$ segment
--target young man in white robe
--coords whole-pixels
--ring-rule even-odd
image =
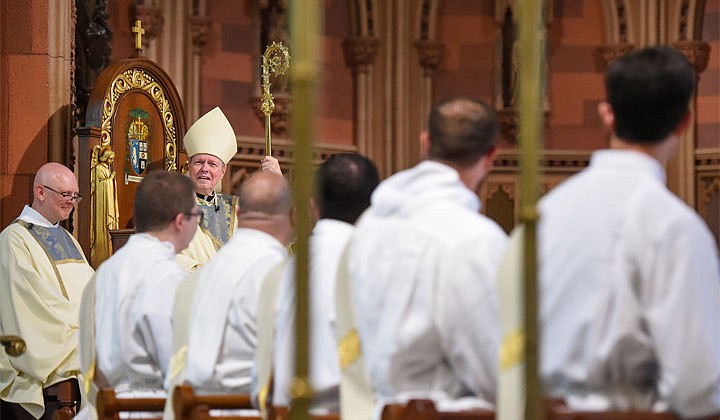
[[[390,399],[418,393],[444,401],[473,396],[476,406],[486,406],[494,403],[500,332],[495,278],[496,268],[508,237],[495,222],[480,214],[481,203],[476,191],[492,167],[498,124],[494,110],[482,101],[467,97],[457,97],[436,105],[430,113],[429,131],[422,134],[421,139],[427,153],[427,159],[412,168],[398,173],[383,181],[373,193],[370,207],[359,220],[348,246],[348,265],[357,334],[370,385],[376,397]],[[340,337],[339,351],[348,365],[359,356],[355,350],[355,341]],[[340,274],[338,289],[347,276]]]
[[[196,269],[209,261],[215,254],[233,235],[237,226],[236,216],[237,196],[217,193],[217,187],[225,174],[228,163],[237,152],[237,141],[233,128],[220,108],[215,107],[196,121],[187,132],[183,140],[189,158],[188,165],[188,175],[194,184],[197,202],[204,217],[190,245],[177,256],[178,262],[188,269]],[[261,170],[281,174],[278,160],[267,155],[261,162]]]
[[[67,387],[79,399],[78,376],[80,365],[77,349],[78,343],[79,308],[82,292],[93,272],[76,240],[58,223],[68,218],[74,206],[80,199],[77,180],[71,170],[59,163],[47,163],[37,171],[33,184],[33,201],[31,206],[25,206],[18,219],[0,232],[0,335],[18,335],[26,341],[27,351],[18,357],[10,357],[0,350],[0,415],[3,419],[51,417],[58,405],[47,396],[56,388]]]
[[[198,280],[192,306],[184,379],[199,392],[250,394],[251,371],[255,356],[257,327],[256,316],[258,295],[263,281],[271,269],[287,257],[287,247],[294,233],[291,218],[293,204],[289,185],[281,175],[269,172],[255,173],[241,185],[238,197],[237,230],[233,236],[211,261],[197,272]]]
[[[539,237],[542,350],[542,377],[547,394],[565,398],[570,406],[580,409],[670,409],[684,418],[718,415],[720,408],[720,277],[717,248],[708,228],[698,215],[665,187],[665,168],[681,141],[692,141],[683,137],[689,121],[689,109],[697,75],[681,52],[663,47],[640,50],[614,60],[606,73],[607,100],[598,106],[601,121],[611,133],[610,149],[594,152],[589,167],[555,188],[541,200]]]
[[[320,165],[316,173],[314,197],[311,201],[311,212],[316,222],[310,238],[310,311],[309,318],[311,333],[309,344],[311,361],[310,379],[314,394],[312,410],[319,412],[337,412],[339,408],[339,393],[340,371],[335,326],[335,288],[339,261],[349,239],[356,221],[370,204],[370,197],[379,182],[379,176],[374,163],[366,157],[356,154],[334,154]],[[268,359],[266,353],[272,354],[273,376],[273,392],[272,405],[288,407],[290,400],[289,389],[294,373],[295,319],[295,258],[283,266],[276,302],[270,302],[258,310],[270,311],[277,328],[266,328],[257,333],[274,335],[274,341],[270,339],[270,348],[258,347],[257,359],[259,364]],[[268,387],[269,377],[260,378],[253,390],[254,395],[261,394],[260,387]],[[267,279],[266,286],[273,280]]]
[[[171,313],[175,289],[188,272],[176,262],[175,255],[186,247],[194,235],[202,215],[195,200],[192,181],[178,173],[163,171],[152,171],[141,182],[136,192],[134,207],[135,234],[131,236],[126,244],[100,266],[94,279],[95,295],[95,335],[97,366],[96,383],[100,386],[113,387],[119,397],[161,397],[166,395],[163,384],[168,371],[172,354],[172,334]]]

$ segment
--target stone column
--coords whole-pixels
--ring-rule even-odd
[[[208,42],[211,28],[211,20],[204,16],[194,15],[188,17],[188,21],[192,48],[192,52],[190,58],[190,64],[188,70],[187,85],[184,99],[186,118],[189,126],[200,117],[200,105],[201,101],[200,90],[200,76],[201,78],[200,60],[203,49]]]
[[[417,51],[420,65],[423,69],[423,76],[422,85],[423,83],[422,99],[420,105],[421,127],[423,130],[427,129],[427,117],[429,114],[432,101],[432,79],[434,74],[441,62],[445,52],[445,48],[442,42],[430,40],[419,40],[415,42],[415,47]]]
[[[371,140],[373,119],[371,109],[373,101],[372,96],[372,79],[371,70],[376,58],[379,44],[379,40],[372,36],[356,36],[346,38],[342,45],[346,64],[352,71],[354,79],[354,134],[359,153],[369,156],[383,152],[374,150]]]

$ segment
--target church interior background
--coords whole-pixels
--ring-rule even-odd
[[[182,100],[187,126],[213,107],[221,106],[237,134],[238,150],[222,183],[222,192],[231,192],[264,156],[264,123],[259,108],[260,86],[260,58],[266,45],[279,40],[292,47],[287,28],[287,0],[0,0],[0,223],[5,228],[31,200],[33,173],[46,161],[58,161],[74,168],[87,155],[78,156],[78,129],[84,126],[89,96],[98,75],[109,64],[133,54],[132,27],[136,19],[142,20],[144,54],[168,73]],[[356,151],[373,158],[384,177],[422,160],[419,134],[424,128],[431,105],[458,93],[477,96],[495,105],[501,120],[501,149],[493,172],[479,190],[484,211],[509,231],[518,221],[518,150],[516,141],[513,0],[326,0],[322,84],[318,94],[316,162],[335,152]],[[679,152],[667,170],[668,186],[707,222],[717,239],[720,235],[720,0],[545,0],[547,66],[542,187],[546,191],[587,165],[592,151],[609,145],[597,115],[597,103],[604,99],[603,72],[609,61],[637,47],[668,43],[684,53],[698,72],[698,90],[692,104],[692,123]],[[272,118],[273,152],[286,172],[292,168],[292,145],[287,126],[292,108],[285,80],[274,80],[275,110]]]

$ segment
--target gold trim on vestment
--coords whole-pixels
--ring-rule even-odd
[[[69,301],[69,296],[66,290],[65,286],[55,262],[41,241],[34,235],[30,232],[30,236],[33,237],[43,250],[51,265],[55,273],[63,296]],[[19,219],[15,221],[27,229],[29,232],[29,223]]]
[[[357,330],[353,328],[342,338],[338,344],[338,353],[341,370],[344,371],[361,357],[361,344]]]
[[[500,353],[500,367],[502,371],[506,371],[521,363],[524,359],[525,343],[525,336],[522,330],[518,328],[513,331],[504,337]]]

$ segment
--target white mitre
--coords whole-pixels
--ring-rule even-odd
[[[237,152],[237,142],[235,134],[232,127],[224,114],[219,107],[215,107],[200,118],[192,125],[185,135],[183,141],[188,157],[191,157],[197,154],[209,154],[217,157],[227,164]]]

